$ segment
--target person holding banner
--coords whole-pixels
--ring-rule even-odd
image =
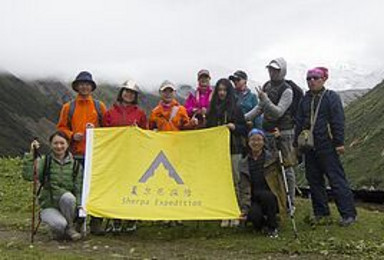
[[[282,177],[280,173],[280,168],[277,156],[275,156],[264,147],[265,141],[265,135],[263,131],[255,128],[248,133],[248,143],[249,151],[248,155],[241,160],[240,165],[240,206],[242,213],[242,218],[247,221],[251,222],[256,230],[264,230],[269,237],[274,238],[278,237],[278,230],[277,213],[286,214],[286,194],[284,190],[284,186]]]
[[[189,119],[187,112],[184,106],[180,105],[175,98],[176,88],[174,84],[166,80],[160,85],[159,91],[161,99],[158,105],[152,110],[149,121],[149,129],[153,130],[164,131],[177,131],[182,130],[193,129],[197,125],[198,121],[196,118]]]
[[[105,127],[132,126],[137,126],[143,129],[147,129],[148,125],[146,115],[144,111],[138,106],[138,102],[139,88],[134,80],[129,80],[124,82],[118,93],[117,100],[113,107],[108,110],[104,116],[103,125]],[[123,221],[118,219],[114,219],[112,223],[111,232],[120,232],[124,230],[130,232],[136,230],[136,221]]]
[[[60,240],[65,239],[76,241],[82,238],[81,234],[75,229],[74,224],[77,214],[77,209],[80,204],[80,198],[82,182],[82,167],[80,163],[76,161],[68,149],[70,141],[67,136],[62,132],[58,131],[50,136],[49,140],[51,152],[39,159],[38,164],[38,179],[40,187],[37,193],[41,210],[40,215],[41,221],[47,224],[52,231],[54,239]],[[31,152],[26,154],[23,160],[23,169],[22,174],[24,179],[32,181],[33,164],[32,151],[37,149],[40,145],[36,139],[31,144]]]
[[[246,127],[246,122],[243,114],[241,110],[237,105],[233,86],[230,80],[222,77],[216,84],[207,118],[207,122],[206,127],[212,127],[224,125],[227,126],[230,131],[230,137],[232,168],[233,178],[236,194],[239,202],[239,181],[240,177],[239,168],[239,164],[244,148],[242,140],[242,136],[246,136],[247,132]],[[224,219],[221,224],[222,227],[235,226],[239,226],[239,220],[235,219],[230,221]]]
[[[134,80],[125,81],[119,91],[117,98],[117,102],[108,110],[104,116],[103,121],[103,126],[107,127],[128,126],[137,126],[143,129],[147,129],[148,125],[146,115],[144,111],[138,106],[138,102],[139,88]]]
[[[186,108],[178,103],[175,98],[176,86],[171,82],[167,80],[160,85],[159,91],[161,99],[157,107],[152,110],[149,121],[149,129],[159,131],[175,131],[192,129],[197,126],[198,122],[197,118],[189,119]],[[168,226],[174,226],[181,223],[181,221],[167,221],[164,223]]]
[[[202,69],[197,73],[198,81],[198,87],[194,93],[190,92],[185,102],[185,106],[190,117],[196,117],[199,122],[199,126],[204,126],[206,119],[206,117],[212,97],[213,91],[210,85],[211,76],[208,70]]]

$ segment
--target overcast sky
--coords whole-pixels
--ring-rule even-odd
[[[194,84],[198,69],[206,68],[211,71],[214,80],[228,75],[238,69],[244,69],[254,81],[261,82],[267,79],[266,65],[270,59],[281,56],[285,57],[288,63],[288,77],[301,81],[305,78],[305,69],[318,65],[324,65],[336,71],[345,68],[367,72],[384,66],[384,24],[383,20],[384,0],[291,0],[287,1],[247,0],[92,0],[39,1],[35,0],[1,0],[0,17],[0,68],[22,77],[57,77],[70,82],[80,70],[90,70],[98,81],[104,80],[118,82],[132,78],[145,86],[157,87],[165,78],[178,83]]]

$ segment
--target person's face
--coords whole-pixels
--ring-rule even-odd
[[[325,80],[323,77],[316,75],[310,75],[312,76],[307,76],[307,83],[310,90],[315,92],[321,90],[322,86],[323,87]]]
[[[218,88],[218,96],[219,100],[224,101],[226,98],[227,94],[227,90],[225,86],[223,85],[219,85]]]
[[[204,88],[207,88],[210,84],[210,77],[207,75],[202,75],[198,80],[199,85]]]
[[[132,90],[128,89],[124,89],[122,93],[122,99],[123,103],[130,104],[134,102],[136,97],[136,92]]]
[[[259,152],[263,149],[264,145],[264,140],[263,136],[262,136],[258,134],[253,134],[249,139],[248,144],[252,151],[253,152]]]
[[[92,90],[92,85],[88,82],[79,82],[76,87],[77,90],[79,94],[83,96],[87,96],[91,94]]]
[[[60,136],[56,135],[57,136],[54,136],[51,142],[51,147],[52,151],[56,157],[60,158],[64,157],[69,145],[66,139]]]
[[[269,75],[271,80],[274,81],[278,80],[278,78],[280,71],[279,69],[271,68],[273,67],[268,67],[268,69]]]
[[[171,88],[167,88],[162,91],[161,92],[161,97],[163,101],[163,102],[168,103],[169,103],[174,99],[175,95],[175,91]]]
[[[236,89],[240,91],[244,90],[244,89],[246,86],[247,81],[244,79],[238,78],[234,80],[234,84]]]

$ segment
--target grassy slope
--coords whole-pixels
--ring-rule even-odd
[[[115,259],[119,258],[138,259],[285,259],[289,256],[301,259],[336,258],[351,258],[360,259],[364,258],[377,259],[384,256],[384,232],[383,213],[367,211],[359,208],[359,223],[349,228],[341,228],[336,225],[312,227],[305,222],[310,213],[310,207],[307,201],[299,200],[296,218],[299,232],[299,240],[294,240],[289,221],[283,228],[279,239],[271,240],[249,229],[221,229],[215,221],[198,223],[194,222],[186,222],[185,227],[165,228],[159,224],[141,223],[139,229],[135,234],[115,236],[111,235],[100,237],[88,236],[86,240],[76,243],[50,241],[47,237],[47,232],[44,228],[40,229],[33,247],[29,243],[29,230],[31,202],[31,185],[20,178],[20,159],[0,159],[0,254],[2,259],[76,259],[80,257],[87,259]],[[333,206],[334,218],[338,217]]]
[[[345,112],[346,116],[346,144],[347,152],[343,159],[346,171],[355,187],[368,186],[374,186],[375,188],[384,189],[384,101],[384,81],[361,98],[351,103],[347,108]]]

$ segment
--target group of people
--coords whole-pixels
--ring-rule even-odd
[[[221,126],[226,126],[230,132],[230,147],[233,181],[239,206],[242,212],[238,219],[221,221],[221,227],[235,226],[250,221],[256,229],[265,231],[270,237],[278,236],[278,219],[287,214],[287,197],[295,205],[295,174],[293,168],[297,163],[298,151],[304,157],[306,174],[310,188],[314,217],[314,221],[322,221],[330,216],[326,192],[325,175],[334,193],[336,205],[341,216],[340,225],[347,226],[356,222],[356,212],[351,191],[339,158],[344,151],[344,113],[340,98],[336,92],[325,88],[324,84],[328,78],[328,70],[322,66],[307,71],[308,91],[303,95],[292,81],[286,80],[287,64],[283,58],[273,59],[266,67],[271,79],[261,88],[257,88],[257,95],[251,92],[247,85],[248,75],[240,69],[227,78],[221,78],[212,87],[210,71],[204,69],[199,71],[197,75],[198,84],[196,90],[190,93],[183,106],[175,99],[176,87],[171,81],[164,81],[159,88],[160,100],[148,118],[138,103],[140,92],[138,85],[132,80],[125,81],[119,91],[115,104],[107,110],[104,103],[92,97],[92,93],[97,87],[90,73],[85,71],[79,73],[72,84],[72,88],[78,94],[74,100],[63,105],[56,131],[50,138],[51,152],[38,161],[39,181],[42,188],[39,197],[41,210],[40,215],[41,220],[49,225],[56,237],[74,240],[82,239],[78,229],[82,221],[76,213],[79,207],[86,138],[85,133],[87,128],[98,127],[137,126],[143,129],[159,131],[179,131]],[[25,155],[23,175],[25,179],[32,180],[33,152],[40,144],[35,140],[31,145],[31,153]],[[103,234],[102,219],[91,216],[90,229],[92,234]],[[285,191],[283,178],[286,174],[288,192]],[[277,151],[282,153],[283,165],[278,160]],[[294,211],[294,206],[288,210]]]

